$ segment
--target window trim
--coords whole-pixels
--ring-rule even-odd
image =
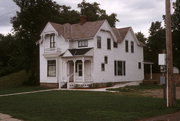
[[[56,77],[56,66],[56,60],[47,60],[47,77]],[[55,71],[55,75],[50,75],[50,69],[49,71],[50,66],[55,66],[55,70],[53,71]],[[54,61],[55,63],[53,64],[48,63],[51,61]]]
[[[127,52],[128,54],[129,50],[129,43],[127,39],[125,42],[125,52]]]
[[[88,40],[81,40],[79,41],[78,42],[78,47],[88,47]]]
[[[56,48],[55,35],[56,34],[50,34],[50,48]]]
[[[101,46],[101,36],[97,36],[97,48],[99,48],[100,50]]]
[[[131,53],[134,53],[134,43],[135,42],[131,41]]]
[[[121,60],[114,60],[114,75],[117,76],[126,76],[126,62]]]
[[[107,38],[107,50],[111,50],[111,38]]]
[[[103,63],[101,63],[101,71],[105,71],[105,64]]]

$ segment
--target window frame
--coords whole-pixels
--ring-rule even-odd
[[[134,53],[134,43],[135,42],[131,41],[131,53]]]
[[[107,38],[107,50],[111,50],[111,38]]]
[[[115,60],[114,63],[114,75],[117,76],[126,76],[126,62],[125,61]]]
[[[127,52],[128,54],[129,50],[129,44],[128,40],[125,40],[125,52]]]
[[[97,48],[99,48],[100,50],[101,46],[101,36],[97,36]]]
[[[56,65],[56,60],[47,60],[47,77],[56,77]],[[54,71],[53,69],[54,72],[54,75],[51,75],[50,71],[50,67],[54,67]],[[51,62],[55,62],[55,63],[51,64],[53,63],[49,63]]]
[[[81,40],[79,41],[78,42],[78,47],[88,47],[88,40]]]
[[[55,35],[56,34],[50,34],[50,48],[56,48]]]

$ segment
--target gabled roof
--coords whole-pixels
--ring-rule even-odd
[[[104,22],[106,20],[98,20],[100,21],[89,22],[85,22],[85,23],[81,25],[80,23],[76,24],[72,24],[72,25],[68,23],[69,24],[59,24],[51,22],[50,23],[55,29],[58,33],[58,34],[63,36],[66,39],[75,40],[79,40],[93,38],[98,31],[101,26]]]
[[[124,40],[124,37],[125,39],[127,32],[128,34],[129,29],[131,29],[131,27],[128,27],[124,28],[119,28],[118,30],[123,40]]]

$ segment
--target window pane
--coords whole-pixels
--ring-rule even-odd
[[[134,53],[134,42],[131,42],[131,52]]]
[[[118,47],[118,43],[117,42],[113,42],[114,48],[117,48]]]
[[[117,61],[114,61],[114,74],[116,77],[117,73]]]
[[[111,49],[111,39],[108,38],[107,41],[107,49]]]
[[[97,38],[97,48],[101,48],[101,37],[99,35]]]
[[[128,48],[128,41],[126,39],[125,44],[125,50],[127,53],[129,49]]]
[[[47,76],[50,77],[55,77],[56,75],[56,60],[48,60],[47,63]]]
[[[105,55],[104,60],[105,64],[109,63],[108,62],[108,57],[106,56]]]
[[[105,71],[105,64],[102,63],[101,66],[101,71]]]

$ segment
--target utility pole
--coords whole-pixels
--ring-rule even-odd
[[[166,88],[167,92],[166,94],[167,102],[167,107],[173,107],[175,104],[175,84],[173,78],[173,64],[172,43],[172,37],[171,22],[171,4],[170,0],[166,0],[166,17],[165,21],[166,27],[166,52],[167,54],[166,59],[167,73],[166,86],[167,84]]]

